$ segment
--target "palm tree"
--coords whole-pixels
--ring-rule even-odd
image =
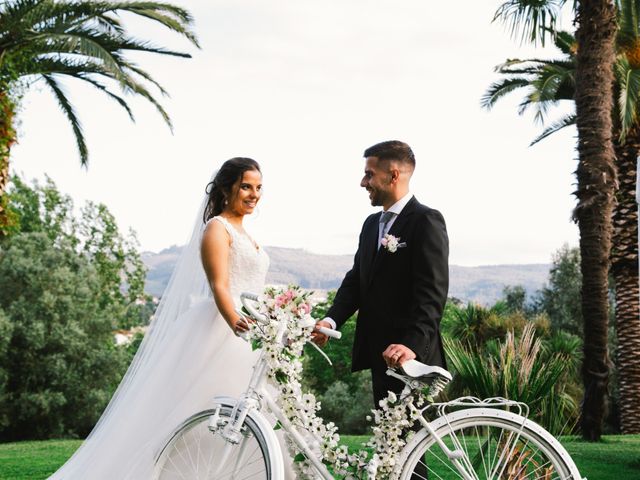
[[[608,278],[612,233],[611,221],[616,183],[615,156],[612,139],[613,66],[615,57],[614,43],[616,34],[616,6],[612,0],[579,0],[574,3],[578,28],[576,33],[577,41],[575,84],[576,123],[578,131],[577,203],[574,213],[580,232],[581,269],[583,277],[582,296],[582,307],[585,326],[583,376],[585,390],[581,422],[583,436],[589,440],[597,440],[601,437],[609,378],[607,339],[608,315]],[[497,10],[495,18],[507,23],[513,32],[533,41],[544,38],[555,29],[555,21],[566,0],[508,0]]]
[[[148,88],[153,86],[164,96],[167,92],[145,71],[126,56],[132,52],[144,52],[189,58],[189,54],[157,46],[146,40],[133,38],[125,28],[120,15],[125,13],[150,20],[184,37],[198,47],[196,36],[191,30],[193,19],[186,9],[164,3],[144,1],[30,0],[8,0],[0,4],[0,236],[7,230],[10,219],[7,214],[5,192],[9,171],[10,150],[16,139],[14,117],[20,94],[36,82],[44,83],[51,91],[69,122],[74,133],[82,165],[87,166],[88,150],[78,115],[61,82],[65,78],[74,78],[90,84],[116,102],[134,119],[131,109],[117,88],[124,93],[143,97],[154,105],[167,124],[171,127],[170,117]]]
[[[619,26],[616,45],[614,123],[613,143],[616,154],[616,165],[619,182],[613,214],[613,230],[611,260],[612,273],[615,285],[615,315],[618,344],[616,357],[619,375],[621,424],[622,433],[640,433],[640,366],[637,361],[637,346],[640,342],[640,301],[638,263],[638,214],[635,196],[637,159],[640,152],[640,37],[639,0],[621,0],[618,20]],[[482,101],[484,107],[490,108],[502,97],[515,89],[525,88],[529,91],[521,105],[520,113],[529,108],[536,108],[536,120],[544,121],[548,109],[565,101],[573,102],[575,87],[575,64],[576,42],[574,37],[566,32],[557,32],[555,44],[565,55],[561,60],[511,60],[496,69],[506,77],[490,86]],[[575,124],[575,114],[568,114],[551,124],[532,144],[568,125]]]
[[[638,347],[640,343],[640,303],[638,241],[638,213],[636,199],[637,163],[640,152],[640,31],[640,0],[620,0],[619,31],[617,37],[617,59],[615,67],[617,81],[614,87],[617,101],[618,115],[614,116],[614,138],[617,172],[619,184],[613,218],[613,249],[611,254],[612,270],[615,283],[616,307],[615,317],[617,340],[617,351],[616,360],[619,376],[621,429],[623,433],[640,433],[640,362],[638,358]]]

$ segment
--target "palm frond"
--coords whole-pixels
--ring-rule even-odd
[[[115,35],[124,36],[125,30],[120,20],[111,16],[107,14],[96,15],[95,19],[98,24],[100,29],[111,35]]]
[[[568,126],[575,125],[576,123],[576,114],[569,114],[554,122],[543,130],[543,132],[532,141],[529,146],[532,146],[556,132]]]
[[[615,64],[615,72],[619,87],[618,105],[621,128],[620,140],[624,140],[629,130],[638,123],[639,115],[638,111],[640,95],[640,69],[634,69],[624,55],[620,55]]]
[[[575,69],[575,60],[570,58],[568,59],[511,59],[501,64],[497,65],[494,69],[495,72],[507,75],[515,74],[538,75],[543,68],[556,68],[570,70]]]
[[[530,86],[530,81],[526,78],[517,77],[515,78],[509,78],[494,82],[488,88],[481,98],[480,102],[482,107],[488,110],[494,107],[499,100],[510,93],[518,89],[528,87]]]
[[[44,80],[53,92],[62,110],[65,114],[70,122],[75,136],[77,145],[81,160],[81,164],[85,167],[88,163],[88,150],[80,122],[73,107],[67,98],[62,88],[51,75],[43,75]]]
[[[118,103],[127,113],[131,121],[135,123],[135,118],[131,109],[124,99],[116,94],[110,91],[107,86],[92,78],[88,75],[83,73],[76,74],[72,76],[90,84],[101,91],[110,98]]]
[[[138,75],[155,86],[160,91],[163,96],[169,96],[169,94],[162,85],[152,78],[150,74],[143,70],[133,63],[121,60],[122,66],[124,70],[128,74],[132,72]]]
[[[631,43],[639,37],[639,21],[637,0],[619,0],[618,5],[618,25],[617,40],[618,44],[622,45]]]
[[[187,28],[185,28],[184,22],[175,19],[168,15],[149,9],[131,9],[132,12],[140,16],[156,21],[169,29],[181,34],[191,41],[195,46],[199,47],[199,42],[194,32]]]
[[[160,47],[154,45],[150,42],[141,41],[133,39],[129,39],[123,40],[119,39],[111,46],[111,50],[128,51],[138,51],[148,53],[154,53],[156,54],[173,56],[185,58],[191,58],[190,53],[181,52]]]
[[[521,41],[528,41],[535,44],[539,41],[544,46],[546,36],[556,31],[555,26],[561,10],[567,0],[550,0],[546,1],[534,0],[508,0],[501,5],[495,13],[492,21],[499,21],[505,25],[513,37],[521,37]]]
[[[577,41],[574,35],[569,32],[565,31],[559,31],[555,34],[554,42],[557,48],[561,50],[564,54],[571,57],[575,57],[577,44]]]
[[[122,77],[121,69],[114,55],[102,45],[93,38],[89,36],[81,36],[77,31],[72,34],[45,34],[37,36],[33,39],[33,43],[44,43],[42,50],[51,52],[56,51],[60,51],[69,54],[75,54],[87,56],[103,62],[106,68],[113,73],[116,78]]]
[[[126,76],[123,83],[124,89],[125,91],[139,95],[154,105],[156,109],[172,132],[173,132],[173,126],[170,118],[168,114],[161,105],[148,90],[145,86],[140,83],[135,81],[131,76]]]
[[[546,115],[550,106],[556,105],[562,98],[558,95],[562,85],[568,82],[573,85],[573,72],[549,64],[542,68],[536,78],[531,82],[532,90],[528,100],[525,106],[535,105],[537,110],[535,116],[536,121],[543,123]]]

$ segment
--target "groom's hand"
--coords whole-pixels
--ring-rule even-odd
[[[412,350],[405,346],[401,344],[390,344],[387,348],[382,354],[384,360],[389,368],[398,368],[405,362],[416,358],[416,354]]]
[[[312,339],[314,343],[321,347],[322,347],[329,341],[329,337],[317,331],[317,327],[325,327],[331,329],[334,327],[328,322],[326,321],[320,321],[316,323],[316,329],[312,333]]]

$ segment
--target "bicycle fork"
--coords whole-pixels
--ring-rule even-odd
[[[225,445],[222,450],[219,462],[212,473],[214,478],[218,476],[226,466],[232,451],[238,448],[235,463],[233,466],[231,478],[234,478],[242,464],[241,462],[247,442],[241,442],[243,436],[242,427],[251,407],[246,400],[238,403],[234,408],[231,414],[231,420],[222,426],[219,413],[222,405],[217,405],[215,411],[210,420],[208,426],[209,430],[214,434],[219,433],[225,441]]]

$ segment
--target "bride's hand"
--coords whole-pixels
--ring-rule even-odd
[[[245,317],[240,316],[233,326],[233,329],[236,335],[239,335],[249,331],[249,320]]]

